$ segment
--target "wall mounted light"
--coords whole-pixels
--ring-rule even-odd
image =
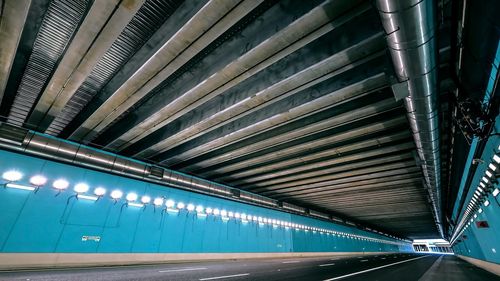
[[[105,195],[106,191],[106,189],[102,187],[97,187],[96,189],[95,187],[94,193],[96,196],[101,197]]]
[[[112,199],[116,200],[120,199],[123,195],[123,192],[119,190],[113,190],[110,195]]]
[[[141,197],[141,202],[144,204],[149,204],[151,201],[151,197],[150,197],[146,195],[145,195]]]
[[[7,171],[2,174],[2,178],[7,181],[12,182],[18,181],[22,179],[23,175],[22,173],[16,170],[10,170],[8,171]]]
[[[53,182],[53,187],[58,190],[61,191],[67,189],[69,186],[69,182],[64,179],[59,179]]]
[[[33,185],[38,187],[41,186],[45,185],[48,179],[41,175],[35,175],[30,178],[30,183]]]
[[[80,193],[84,193],[88,191],[89,190],[89,186],[87,184],[83,183],[77,183],[79,184],[75,185],[74,190],[75,192]]]
[[[153,203],[155,206],[159,206],[163,205],[163,200],[164,202],[163,198],[158,197],[154,199]]]

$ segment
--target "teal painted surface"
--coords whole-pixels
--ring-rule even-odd
[[[455,253],[487,261],[491,262],[500,263],[500,195],[494,196],[490,193],[487,199],[490,203],[489,206],[481,205],[482,213],[476,212],[477,216],[459,239],[461,241],[454,245],[453,249]],[[485,161],[477,169],[472,182],[473,188],[470,189],[466,202],[470,202],[475,188],[479,183],[485,172],[494,154],[499,152],[498,148],[500,144],[500,136],[494,135],[488,141],[486,145],[481,159]],[[475,223],[480,220],[488,222],[490,228],[478,228]],[[493,134],[500,133],[500,116],[496,117],[496,125]],[[499,183],[492,185],[496,188],[500,188]]]
[[[223,221],[220,216],[197,217],[195,213],[182,210],[177,213],[164,211],[164,207],[146,206],[142,208],[127,206],[124,199],[114,202],[108,195],[114,189],[120,189],[125,195],[129,192],[134,192],[141,196],[145,194],[153,198],[162,197],[176,201],[247,214],[374,238],[389,238],[355,228],[232,201],[108,174],[6,151],[0,151],[0,173],[13,169],[23,172],[24,177],[19,183],[28,185],[30,175],[41,174],[49,179],[47,185],[34,192],[0,187],[0,252],[78,253],[193,253],[256,252],[284,252],[375,251],[413,251],[411,244],[392,244],[360,240],[329,234],[260,224],[252,222],[245,223],[234,219]],[[107,189],[107,195],[97,201],[77,200],[73,190],[74,185],[81,182],[88,184],[91,189],[87,194],[91,194],[95,187],[102,186]],[[58,195],[56,190],[50,187],[53,181],[59,178],[63,178],[70,182],[70,187]],[[82,236],[99,236],[101,241],[88,240],[83,242]]]

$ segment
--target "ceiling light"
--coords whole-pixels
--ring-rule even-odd
[[[498,164],[500,164],[500,157],[498,155],[494,155],[493,158],[494,161]],[[500,145],[499,148],[500,150]]]
[[[128,193],[126,197],[126,200],[129,201],[136,201],[138,197],[139,196],[135,193],[131,192],[132,193]]]
[[[84,193],[88,191],[89,190],[89,186],[87,184],[83,183],[77,183],[79,184],[75,185],[74,190],[75,192],[80,193]]]
[[[237,220],[238,219],[241,217],[240,213],[235,213],[234,216]]]
[[[492,163],[491,162],[488,166],[492,171],[496,171],[497,167]]]
[[[216,208],[213,210],[213,214],[217,216],[220,214],[220,210]]]
[[[490,178],[494,175],[488,170],[486,170],[485,174]]]
[[[484,183],[482,182],[480,182],[480,186],[484,188],[486,187]]]
[[[227,217],[227,211],[225,210],[221,210],[220,213],[222,217]]]
[[[484,206],[489,206],[490,202],[487,200],[484,202]]]
[[[196,212],[199,213],[203,213],[204,209],[203,206],[199,205],[196,207]]]
[[[111,197],[112,198],[116,200],[121,198],[123,196],[123,192],[119,190],[113,190],[110,195]]]
[[[497,188],[496,187],[492,194],[495,198],[500,192],[500,190]]]
[[[205,212],[207,213],[205,214],[210,214],[214,211],[213,210],[212,208],[206,208]]]
[[[187,210],[190,211],[190,212],[195,210],[195,208],[194,204],[188,204],[187,206]]]
[[[481,208],[477,211],[480,213],[484,212],[483,211]]]
[[[165,204],[167,208],[173,208],[175,205],[175,201],[174,201],[170,199],[168,200],[167,200]]]
[[[59,179],[55,181],[54,180],[53,186],[55,189],[62,190],[67,189],[69,185],[69,181],[68,183],[67,181],[63,179]]]
[[[98,187],[94,190],[94,194],[98,196],[102,196],[106,193],[106,189],[102,187]]]
[[[234,217],[234,213],[230,211],[228,213],[228,217],[230,217],[230,218]]]
[[[145,195],[141,197],[141,202],[144,204],[149,204],[151,200],[151,197],[150,197],[146,195]]]
[[[35,175],[30,178],[30,183],[33,185],[38,186],[42,186],[46,184],[47,180],[44,176],[40,175]]]
[[[155,206],[159,206],[163,205],[163,200],[164,202],[163,198],[158,197],[154,199],[153,203]]]
[[[36,188],[32,186],[28,186],[14,183],[7,183],[5,186],[9,188],[21,189],[22,190],[32,191],[36,189]]]
[[[483,182],[488,183],[488,179],[487,178],[483,176],[482,179]]]
[[[183,202],[179,202],[178,204],[177,202],[177,209],[184,209],[185,208],[185,204]]]
[[[78,194],[77,197],[79,199],[89,200],[91,201],[95,201],[99,198],[97,196],[87,195],[82,194]]]
[[[3,178],[4,179],[10,182],[12,182],[17,181],[22,179],[23,175],[21,172],[14,170],[9,170],[11,171],[4,172],[2,176]]]

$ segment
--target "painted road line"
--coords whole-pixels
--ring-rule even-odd
[[[369,272],[384,268],[399,264],[416,260],[430,256],[428,255],[420,257],[397,262],[381,266],[365,270],[348,274],[324,280],[325,281],[330,281],[342,279],[344,278],[353,276]]]
[[[364,260],[360,260],[360,262],[367,262],[369,260],[366,259]]]
[[[381,259],[385,260],[387,258],[383,257]]]
[[[319,265],[320,267],[331,266],[335,265],[335,263],[329,263],[327,264],[323,264]]]
[[[210,280],[223,279],[228,278],[232,278],[246,276],[251,275],[248,273],[244,273],[242,274],[230,275],[214,277],[203,278],[199,279],[201,281]]]
[[[294,263],[298,263],[301,261],[285,261],[281,263],[285,264]]]
[[[190,268],[181,268],[175,269],[163,270],[157,272],[164,273],[173,272],[190,271],[205,270],[208,268],[200,267],[194,267]]]

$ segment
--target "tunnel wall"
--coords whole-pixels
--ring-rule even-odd
[[[0,173],[14,169],[23,173],[24,177],[17,183],[28,185],[29,178],[36,174],[41,174],[48,178],[48,183],[35,192],[10,188],[0,188],[0,253],[66,253],[288,253],[311,252],[389,252],[412,251],[411,245],[403,242],[352,227],[215,197],[186,191],[127,178],[6,151],[0,151]],[[116,202],[107,195],[96,201],[77,199],[73,190],[74,185],[81,182],[90,185],[89,195],[96,186],[106,187],[108,194],[113,189],[120,189],[125,195],[129,192],[135,192],[140,196],[147,193],[151,198],[162,197],[176,201],[247,214],[351,234],[362,235],[367,238],[386,239],[389,243],[362,240],[346,236],[329,234],[316,231],[307,231],[266,224],[261,224],[252,221],[245,223],[235,219],[222,220],[220,216],[209,215],[205,217],[199,217],[193,212],[182,210],[176,213],[151,205],[140,208],[128,206],[123,198]],[[68,189],[60,193],[51,187],[53,180],[64,177],[70,184]]]
[[[500,264],[500,195],[494,196],[490,192],[487,197],[489,206],[481,205],[482,212],[476,212],[477,217],[473,219],[470,225],[457,240],[458,242],[453,245],[453,251],[459,256],[471,258],[469,261],[473,262],[473,259],[498,264]],[[494,154],[500,152],[500,138],[498,135],[500,132],[500,115],[496,119],[496,124],[491,137],[487,142],[481,157],[483,161],[477,168],[471,183],[472,185],[467,195],[466,204],[470,201],[477,186],[483,177]],[[489,227],[478,227],[477,223],[481,221],[486,221]],[[496,182],[492,182],[493,189],[500,189],[500,185]],[[498,274],[500,274],[500,266],[497,265]]]

